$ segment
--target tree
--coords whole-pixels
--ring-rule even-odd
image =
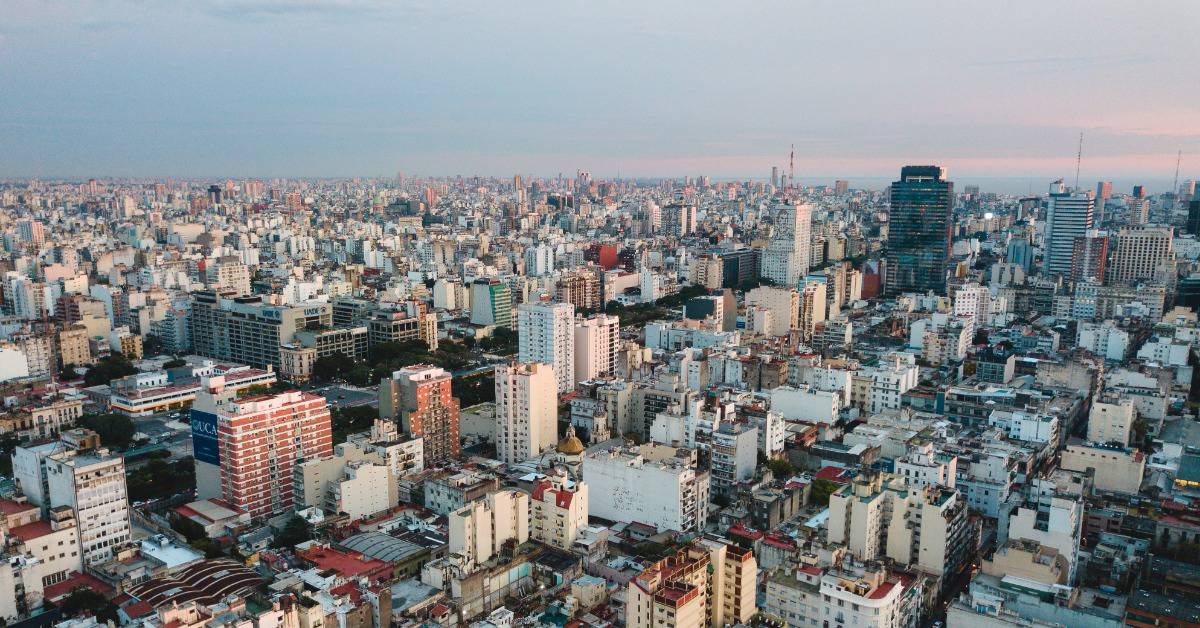
[[[143,353],[147,356],[154,356],[161,355],[165,348],[164,344],[160,338],[153,334],[147,334],[143,339]]]
[[[111,449],[118,450],[128,449],[136,432],[136,427],[128,416],[112,413],[102,414],[85,414],[78,419],[78,424],[97,433],[103,445]]]
[[[331,413],[332,435],[334,443],[343,443],[350,434],[370,429],[375,419],[379,418],[377,410],[370,406],[363,405],[332,409]]]
[[[495,397],[495,383],[494,376],[489,373],[470,377],[456,378],[452,379],[452,395],[459,399],[461,407],[466,408],[482,403],[494,401]]]
[[[327,382],[344,375],[354,368],[354,361],[343,353],[339,352],[318,358],[313,362],[312,377],[317,380]]]
[[[117,609],[110,601],[97,591],[84,587],[78,587],[58,604],[65,617],[75,617],[83,614],[92,615],[102,622],[111,620],[114,624],[118,622]]]
[[[768,462],[767,464],[776,480],[781,480],[790,477],[795,471],[794,466],[786,460],[776,459]]]
[[[828,506],[830,495],[838,490],[841,486],[836,483],[826,479],[817,479],[812,484],[810,495],[810,503],[816,504],[822,506]]]
[[[169,369],[182,367],[187,365],[187,363],[184,359],[176,358],[166,362],[163,366],[164,369]]]
[[[140,372],[121,353],[114,353],[109,356],[100,360],[88,370],[84,377],[85,387],[109,384],[112,380]]]
[[[307,521],[297,516],[293,516],[285,525],[284,527],[275,537],[274,547],[279,548],[289,548],[312,539],[313,533],[311,527]]]

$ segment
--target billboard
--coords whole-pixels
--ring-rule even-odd
[[[193,445],[193,456],[197,461],[216,465],[220,465],[220,458],[217,425],[217,416],[212,413],[192,409],[191,414],[191,425]]]

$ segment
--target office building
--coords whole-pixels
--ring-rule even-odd
[[[544,301],[535,303],[522,303],[518,309],[518,360],[523,363],[543,363],[552,366],[556,380],[558,393],[563,394],[574,390],[575,383],[574,326],[574,307],[568,303],[552,303]]]
[[[260,520],[291,511],[294,507],[294,468],[300,461],[332,457],[332,432],[329,407],[323,397],[300,391],[289,391],[277,394],[237,398],[233,392],[226,389],[224,377],[205,378],[191,413],[193,448],[197,480],[197,496],[201,499],[218,498]]]
[[[263,368],[270,365],[278,369],[281,365],[280,346],[293,342],[296,332],[310,328],[332,326],[332,309],[329,303],[310,303],[298,305],[273,305],[263,301],[262,297],[239,297],[230,292],[205,290],[192,293],[191,333],[194,350],[198,355]]]
[[[475,280],[471,287],[470,307],[471,311],[470,323],[480,325],[493,325],[512,328],[513,323],[512,296],[509,286],[496,279],[481,279]]]
[[[954,200],[953,182],[945,180],[946,170],[938,166],[904,166],[901,171],[900,179],[890,185],[890,207],[887,244],[888,254],[886,290],[892,295],[910,292],[945,294],[947,265],[950,258],[951,222]]]
[[[413,365],[394,372],[391,377],[381,381],[379,388],[379,411],[381,417],[397,419],[406,434],[423,439],[424,467],[430,467],[441,465],[459,457],[461,445],[459,435],[460,404],[458,399],[452,396],[452,375],[440,367],[428,365]]]
[[[1089,194],[1067,191],[1061,179],[1051,185],[1047,205],[1042,274],[1071,277],[1075,246],[1075,238],[1086,235],[1094,226],[1094,200]]]
[[[509,464],[519,463],[537,457],[557,443],[557,396],[554,372],[549,364],[541,363],[512,363],[507,365],[498,365],[495,370],[495,405],[497,458]]]
[[[1107,282],[1111,284],[1126,285],[1142,281],[1154,281],[1173,287],[1176,277],[1176,260],[1173,248],[1173,229],[1169,227],[1133,227],[1120,229],[1113,237],[1111,244],[1111,260],[1107,269]]]

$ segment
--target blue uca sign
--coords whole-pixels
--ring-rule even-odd
[[[217,415],[193,409],[191,413],[191,425],[193,444],[193,455],[196,461],[220,465],[220,457],[217,427]]]

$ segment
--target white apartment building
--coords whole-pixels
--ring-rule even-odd
[[[800,322],[800,294],[795,288],[787,287],[781,287],[761,286],[753,289],[746,293],[745,300],[747,308],[754,307],[765,312],[769,312],[769,316],[761,326],[765,334],[771,336],[780,336],[787,335],[790,330],[799,328]]]
[[[528,494],[514,490],[503,490],[490,493],[484,498],[472,502],[448,515],[449,540],[448,553],[460,558],[467,572],[486,562],[499,553],[504,544],[511,541],[521,544],[529,540],[530,503]]]
[[[574,328],[574,306],[568,303],[521,303],[517,311],[519,342],[518,360],[523,363],[544,363],[552,366],[557,383],[557,392],[562,394],[572,391],[575,385]]]
[[[495,409],[496,431],[495,441],[498,459],[509,464],[513,464],[534,458],[557,444],[557,395],[555,374],[551,366],[545,363],[512,363],[507,365],[498,365],[495,370]]]
[[[593,379],[603,374],[614,375],[617,369],[617,348],[620,342],[619,327],[619,318],[613,315],[597,314],[585,319],[577,318],[574,324],[574,379],[576,383]]]
[[[803,566],[793,569],[780,569],[770,575],[767,581],[764,612],[785,622],[788,628],[812,628],[816,626],[855,626],[867,628],[904,628],[917,625],[923,591],[919,580],[887,572],[883,569],[829,570],[814,566]]]
[[[569,550],[582,529],[588,525],[588,485],[584,482],[573,483],[560,476],[539,481],[534,487],[531,496],[531,521],[530,536],[535,540],[560,549]]]
[[[1059,495],[1054,481],[1036,478],[1030,483],[1031,493],[1030,502],[1014,511],[1010,517],[1008,528],[1008,539],[1032,541],[1054,549],[1069,562],[1070,569],[1067,583],[1074,583],[1078,562],[1078,555],[1084,520],[1083,501],[1070,495]]]
[[[867,380],[867,392],[864,404],[867,411],[874,414],[890,409],[899,409],[901,405],[901,395],[916,386],[919,380],[919,370],[913,354],[892,352],[882,357],[877,365],[859,371],[858,376]]]
[[[1093,404],[1089,413],[1088,424],[1087,441],[1096,444],[1117,443],[1123,447],[1129,447],[1133,433],[1133,425],[1137,417],[1136,411],[1132,400],[1127,397],[1107,397],[1096,400]]]
[[[124,459],[110,454],[104,448],[88,452],[65,452],[48,456],[45,461],[45,472],[50,506],[67,506],[75,511],[79,529],[79,545],[84,564],[89,567],[112,559],[117,548],[131,541]]]
[[[828,291],[825,283],[818,281],[810,281],[803,286],[799,293],[799,315],[798,326],[801,332],[802,339],[806,342],[811,341],[818,326],[825,322],[827,311],[827,299]]]
[[[1127,356],[1129,349],[1130,337],[1127,332],[1116,327],[1113,321],[1109,320],[1098,322],[1079,320],[1077,324],[1077,345],[1106,360],[1113,361],[1123,361]]]
[[[695,451],[665,446],[644,445],[630,449],[614,448],[584,454],[581,477],[589,484],[589,509],[590,515],[620,522],[636,521],[654,526],[661,530],[697,531],[702,529],[708,514],[710,479],[709,472],[698,470]],[[679,452],[686,452],[687,457],[678,457]]]

